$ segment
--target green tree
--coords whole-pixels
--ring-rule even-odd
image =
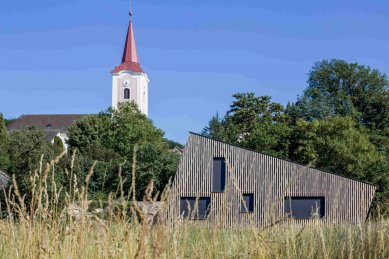
[[[230,107],[230,109],[227,113],[227,116],[229,116],[234,124],[239,126],[240,130],[243,132],[250,132],[256,123],[261,122],[281,122],[285,121],[284,108],[281,104],[277,103],[271,102],[271,97],[267,96],[261,96],[257,97],[254,93],[238,93],[233,95],[235,99]]]
[[[137,193],[137,199],[143,199],[145,187],[152,181],[153,181],[155,189],[160,192],[164,190],[166,186],[169,182],[174,176],[176,172],[180,155],[176,154],[165,147],[157,146],[150,142],[140,146],[137,153],[136,184],[137,188],[142,188]],[[126,185],[129,190],[130,187],[130,181]],[[130,177],[130,174],[127,174],[127,177]],[[127,172],[131,172],[128,169]]]
[[[121,172],[122,178],[125,182],[125,190],[129,190],[132,177],[131,171],[133,151],[135,146],[138,147],[136,168],[137,180],[137,198],[143,197],[147,184],[152,180],[154,181],[157,191],[162,191],[168,182],[169,178],[174,175],[180,156],[169,150],[169,146],[163,137],[164,133],[159,129],[153,126],[152,122],[143,114],[139,111],[136,105],[131,103],[122,103],[115,109],[110,109],[97,115],[83,118],[70,127],[69,132],[69,144],[71,149],[78,149],[81,153],[80,163],[81,171],[85,171],[86,167],[90,166],[93,160],[98,161],[92,180],[96,188],[107,195],[110,192],[115,192],[118,188],[119,180],[119,171]]]
[[[31,193],[31,187],[30,176],[36,172],[40,172],[41,160],[43,167],[54,157],[54,152],[51,144],[46,139],[43,131],[35,127],[30,127],[13,132],[10,136],[10,143],[9,147],[10,163],[9,174],[15,174],[17,182],[22,193]]]
[[[250,134],[242,141],[242,145],[247,148],[263,153],[277,157],[287,159],[289,156],[289,152],[290,138],[293,130],[290,126],[285,123],[256,123]]]
[[[388,187],[389,177],[388,173],[389,149],[389,82],[386,75],[378,71],[362,65],[334,59],[330,61],[324,60],[315,64],[309,74],[308,86],[304,93],[295,104],[288,104],[287,113],[294,124],[298,124],[297,130],[293,136],[291,158],[295,159],[334,171],[357,177],[361,180],[366,180],[377,185],[379,189],[374,203],[389,212],[389,196]],[[322,151],[318,150],[318,145],[314,144],[320,137],[322,142],[327,138]],[[335,124],[342,128],[337,132],[329,132],[324,129],[328,126],[330,130]],[[302,119],[309,122],[320,120],[314,123],[303,126],[304,122],[298,121]],[[339,116],[347,116],[347,119],[330,119]],[[350,124],[352,120],[358,124],[351,127],[344,124]],[[330,138],[330,134],[334,134],[332,144]],[[316,132],[314,124],[321,129]],[[317,140],[309,140],[309,136]],[[325,153],[325,148],[329,148]],[[365,153],[362,148],[366,148]],[[333,146],[329,147],[330,142]],[[320,126],[326,124],[330,125]]]
[[[292,151],[292,159],[311,166],[352,177],[365,180],[367,176],[366,169],[370,167],[382,159],[382,157],[377,151],[375,147],[369,140],[369,136],[366,130],[358,126],[352,118],[348,117],[341,117],[337,116],[323,120],[316,120],[309,122],[303,120],[299,120],[293,134],[293,142],[291,147]]]
[[[289,150],[289,137],[291,133],[291,128],[287,125],[288,119],[284,112],[284,107],[280,104],[272,102],[270,96],[257,96],[253,93],[238,93],[233,95],[234,99],[227,114],[221,119],[218,114],[211,119],[207,127],[204,128],[202,134],[206,136],[242,146],[248,148],[271,155],[287,158]]]
[[[123,103],[119,105],[118,109],[112,110],[112,117],[109,131],[103,137],[111,142],[107,144],[123,157],[131,156],[135,143],[139,146],[149,143],[153,143],[153,145],[159,147],[166,146],[166,143],[163,138],[163,131],[153,126],[152,122],[145,115],[140,112],[135,104]]]
[[[380,216],[384,216],[389,217],[389,160],[384,158],[370,166],[365,169],[366,176],[365,180],[375,184],[377,187],[377,191],[374,198],[372,207],[374,216]]]
[[[386,129],[389,125],[389,82],[386,75],[381,73],[377,70],[354,63],[347,63],[346,61],[333,59],[332,61],[325,60],[316,63],[309,74],[308,81],[308,86],[303,96],[299,98],[295,105],[288,105],[288,112],[296,121],[299,117],[309,121],[316,119],[323,119],[335,116],[350,116],[359,123],[369,128]]]
[[[63,143],[63,142],[60,137],[56,136],[55,135],[54,140],[53,146],[54,152],[57,156],[58,155],[62,153],[65,149],[65,147]]]
[[[218,113],[216,116],[212,117],[208,124],[208,126],[204,127],[203,132],[202,130],[202,135],[215,139],[228,142],[232,144],[237,144],[241,142],[239,136],[243,136],[244,135],[242,131],[240,129],[239,125],[237,125],[232,121],[230,116],[224,116],[224,118],[220,118]]]
[[[97,115],[92,115],[86,116],[77,121],[69,128],[68,133],[69,138],[68,140],[68,144],[70,148],[76,148],[82,153],[87,152],[90,148],[92,146],[98,147],[103,145],[105,143],[110,141],[110,139],[105,139],[104,137],[109,130],[110,124],[110,114],[106,112],[103,112]]]

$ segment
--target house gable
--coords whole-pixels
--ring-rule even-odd
[[[252,223],[258,226],[272,224],[279,221],[284,221],[288,219],[286,202],[288,198],[295,198],[298,206],[312,203],[312,201],[323,201],[324,206],[321,218],[322,222],[335,223],[348,221],[357,223],[366,219],[376,189],[373,185],[309,167],[249,150],[191,133],[187,143],[175,178],[172,187],[169,211],[170,215],[179,216],[179,197],[210,197],[210,206],[208,218],[210,222],[231,226],[246,223]],[[225,192],[213,192],[213,164],[214,158],[224,158],[226,166]],[[253,200],[253,213],[241,213],[242,201],[245,195]],[[293,219],[293,222],[309,222],[311,219]]]

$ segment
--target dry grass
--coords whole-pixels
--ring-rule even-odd
[[[248,258],[389,258],[389,222],[370,223],[360,226],[332,226],[307,228],[302,231],[300,227],[286,227],[269,229],[258,237],[248,229],[225,230],[187,224],[182,224],[173,228],[158,225],[144,231],[141,225],[128,222],[109,222],[100,223],[91,221],[82,223],[68,222],[64,220],[54,221],[48,224],[44,223],[33,224],[27,221],[17,222],[8,220],[0,222],[0,253],[2,258],[147,258],[235,258],[239,257]]]
[[[0,258],[7,258],[389,258],[389,221],[381,220],[364,223],[359,225],[295,226],[273,226],[262,231],[253,227],[226,229],[194,221],[176,221],[174,225],[160,224],[150,227],[136,204],[131,202],[132,196],[124,197],[126,191],[120,186],[119,191],[121,198],[118,203],[111,200],[106,208],[107,214],[104,219],[93,214],[88,207],[88,190],[89,180],[93,174],[93,168],[89,171],[86,182],[78,180],[70,167],[68,174],[71,184],[69,190],[57,190],[51,176],[58,158],[43,169],[43,165],[31,180],[34,187],[32,191],[32,201],[27,205],[18,190],[16,181],[14,180],[10,191],[6,193],[6,206],[2,206],[3,218],[0,222]],[[111,209],[120,204],[120,211]],[[135,185],[128,193],[134,193]]]

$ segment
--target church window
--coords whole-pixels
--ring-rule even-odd
[[[127,99],[125,100],[130,99],[130,89],[129,88],[125,88],[124,91],[124,99]]]

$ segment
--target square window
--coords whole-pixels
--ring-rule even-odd
[[[240,212],[245,213],[250,213],[254,212],[254,194],[243,194],[242,197],[240,208]]]
[[[194,197],[181,197],[180,202],[180,213],[184,218],[191,219],[203,220],[207,218],[210,208],[210,197],[202,197],[198,198]]]

